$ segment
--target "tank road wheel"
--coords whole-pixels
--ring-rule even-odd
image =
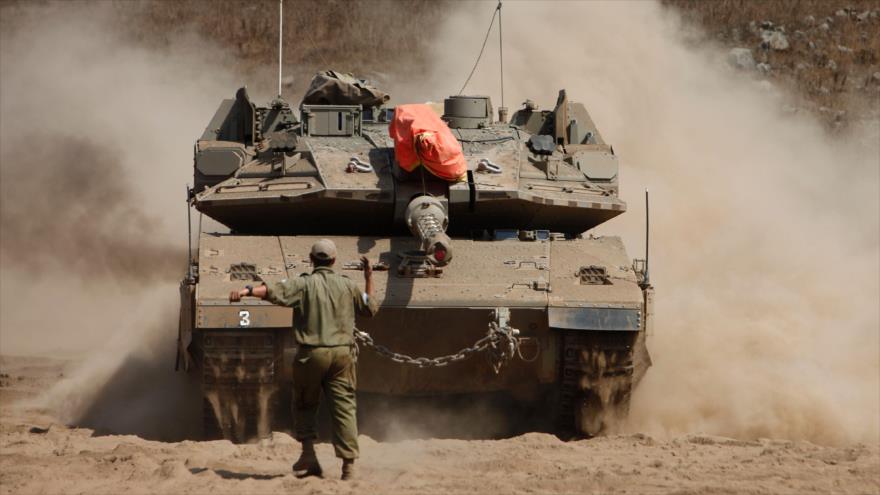
[[[203,434],[206,439],[226,439],[236,443],[243,443],[255,438],[266,438],[271,432],[279,414],[280,388],[276,380],[276,364],[278,356],[274,334],[258,332],[240,333],[213,331],[205,333],[204,342],[204,358],[202,368],[203,418]]]
[[[562,361],[559,408],[558,413],[558,429],[561,437],[594,437],[604,432],[627,417],[633,382],[633,349],[638,332],[616,332],[562,331]]]

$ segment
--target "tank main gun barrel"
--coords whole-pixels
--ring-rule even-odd
[[[452,251],[451,240],[445,232],[448,225],[448,216],[444,207],[439,200],[431,196],[419,196],[411,201],[407,207],[405,218],[407,225],[412,233],[421,243],[421,248],[430,262],[437,266],[445,266],[452,260]]]

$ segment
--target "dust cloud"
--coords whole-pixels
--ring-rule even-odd
[[[880,341],[878,337],[880,197],[880,128],[877,121],[866,122],[842,136],[829,137],[812,117],[783,112],[794,101],[771,85],[727,69],[723,50],[682,26],[679,19],[658,4],[646,2],[504,3],[505,104],[513,111],[528,97],[551,109],[558,90],[566,87],[570,99],[585,103],[604,136],[621,158],[622,193],[630,213],[598,229],[602,234],[623,235],[633,257],[643,257],[643,190],[648,186],[652,193],[651,276],[657,289],[656,328],[649,344],[655,364],[634,396],[629,430],[671,435],[696,431],[743,438],[778,437],[833,443],[880,441]],[[428,75],[433,93],[421,97],[436,100],[460,88],[483,37],[495,2],[481,2],[448,19],[434,45],[437,70]],[[496,107],[500,101],[496,28],[482,63],[465,93],[490,94]]]
[[[42,399],[63,420],[102,429],[137,433],[149,437],[182,437],[179,418],[185,417],[188,383],[173,372],[177,326],[177,283],[185,267],[187,238],[184,185],[192,181],[192,144],[221,99],[231,97],[239,79],[226,69],[227,58],[221,50],[194,39],[174,39],[167,50],[146,50],[126,41],[111,4],[62,2],[28,6],[18,11],[4,5],[4,20],[0,41],[0,165],[2,192],[0,251],[0,350],[5,354],[78,356],[84,363]]]
[[[655,363],[635,395],[629,430],[671,435],[696,431],[744,438],[781,437],[825,443],[878,442],[880,409],[880,314],[878,122],[872,122],[832,139],[808,116],[782,113],[789,97],[769,85],[729,71],[718,47],[685,43],[679,19],[649,2],[506,3],[503,14],[505,38],[505,103],[513,112],[526,97],[551,107],[559,88],[586,105],[622,160],[622,192],[631,212],[599,229],[601,233],[623,235],[634,257],[642,256],[642,190],[652,190],[652,280],[657,289],[656,328],[649,344]],[[0,285],[0,348],[4,354],[87,353],[84,367],[58,385],[44,400],[66,418],[94,427],[172,437],[182,433],[157,428],[158,409],[186,394],[186,385],[172,375],[176,301],[172,258],[186,246],[183,185],[191,179],[191,145],[220,100],[231,95],[240,79],[230,76],[223,51],[193,39],[176,40],[169,51],[149,51],[126,43],[102,9],[91,7],[87,17],[52,3],[0,33],[0,142],[3,204]],[[480,45],[495,1],[463,5],[444,22],[430,56],[436,69],[425,75],[400,75],[391,89],[396,101],[440,99],[459,90]],[[488,94],[500,105],[495,34],[466,93]]]
[[[17,147],[13,145],[0,149],[0,160],[6,165],[1,185],[3,206],[0,210],[4,263],[14,264],[15,268],[39,276],[47,272],[61,270],[76,273],[83,277],[100,277],[108,275],[148,283],[156,279],[177,277],[185,265],[185,252],[161,232],[160,218],[147,213],[134,197],[135,191],[127,182],[126,171],[115,160],[120,151],[107,144],[100,145],[83,136],[49,135],[37,133],[23,138],[24,143],[42,143],[53,140],[48,146]]]

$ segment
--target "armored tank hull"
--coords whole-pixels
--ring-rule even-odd
[[[225,101],[196,145],[194,208],[229,227],[226,233],[201,232],[181,292],[179,361],[186,370],[202,375],[206,435],[241,441],[262,436],[274,429],[288,429],[293,356],[297,350],[291,330],[292,310],[249,298],[230,304],[228,293],[254,281],[269,283],[312,271],[308,251],[317,238],[331,238],[339,249],[335,270],[359,281],[362,255],[373,261],[378,316],[356,321],[359,335],[358,391],[400,397],[440,397],[464,394],[505,393],[522,402],[536,403],[562,435],[596,435],[626,413],[632,389],[651,365],[644,339],[651,327],[653,290],[645,279],[644,266],[631,260],[618,237],[594,237],[586,231],[627,209],[618,197],[617,166],[613,150],[605,144],[582,105],[569,102],[563,91],[553,111],[540,111],[527,105],[507,123],[493,122],[489,99],[448,100],[444,118],[460,143],[469,169],[459,182],[442,181],[423,171],[409,175],[398,169],[386,118],[390,109],[360,105],[300,105],[301,122],[282,100],[259,110],[241,89],[234,100]]]

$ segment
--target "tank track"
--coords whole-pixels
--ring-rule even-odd
[[[202,381],[203,401],[203,432],[206,439],[226,439],[239,444],[257,438],[265,438],[271,433],[280,401],[276,370],[278,354],[274,335],[270,332],[231,332],[218,330],[206,332],[203,339]]]
[[[625,418],[628,412],[631,393],[634,383],[634,348],[640,332],[580,331],[562,331],[561,376],[557,417],[557,428],[561,437],[593,437],[606,431],[616,423]]]

